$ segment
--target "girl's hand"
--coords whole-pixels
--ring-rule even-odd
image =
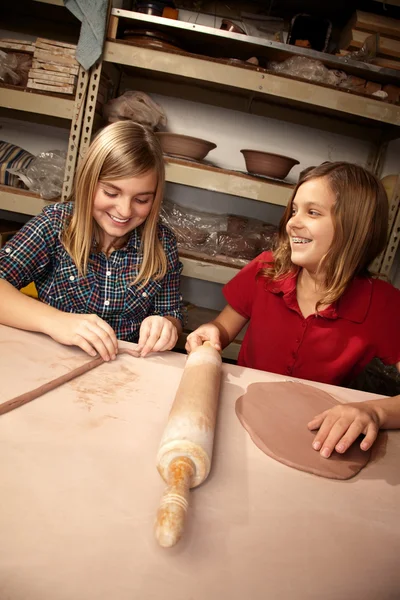
[[[197,347],[202,345],[205,341],[209,341],[215,348],[216,350],[220,351],[221,347],[220,332],[217,326],[211,323],[208,323],[201,326],[195,330],[187,336],[187,340],[185,346],[186,351],[189,353]]]
[[[178,332],[176,327],[170,320],[165,317],[159,316],[149,316],[143,320],[140,329],[138,345],[137,349],[141,354],[142,358],[151,352],[158,352],[172,349],[175,345],[178,339]]]
[[[366,435],[360,445],[362,450],[368,450],[374,442],[381,426],[379,415],[375,408],[367,402],[358,403],[341,404],[316,416],[308,424],[309,430],[320,429],[315,437],[312,445],[315,450],[319,451],[324,458],[328,458],[335,449],[339,453],[344,453],[359,436],[361,434]]]
[[[78,346],[88,354],[95,357],[97,353],[106,361],[116,358],[118,350],[118,342],[114,330],[102,319],[94,314],[75,314],[58,311],[58,314],[52,316],[44,332],[61,344]]]

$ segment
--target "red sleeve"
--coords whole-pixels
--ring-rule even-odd
[[[378,340],[378,356],[384,364],[391,365],[397,364],[400,360],[400,290],[383,281],[375,280],[376,289],[375,293],[379,300],[377,303],[379,307],[380,317],[375,320],[377,327],[376,333]]]
[[[265,265],[265,263],[269,263],[273,261],[272,252],[264,252],[243,267],[235,277],[224,286],[223,293],[226,300],[231,307],[242,316],[247,319],[251,318],[253,304],[255,296],[257,281],[257,274]]]

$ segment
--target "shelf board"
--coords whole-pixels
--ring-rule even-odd
[[[39,195],[33,194],[25,190],[13,188],[8,186],[0,185],[0,210],[8,211],[33,216],[39,214],[45,206],[46,206],[58,200],[44,200]]]
[[[205,86],[212,84],[230,91],[249,92],[253,97],[267,101],[296,107],[306,111],[314,110],[329,116],[344,117],[355,122],[359,121],[400,127],[400,106],[384,102],[379,100],[308,82],[226,64],[201,57],[186,54],[161,51],[137,46],[120,41],[116,42],[106,41],[103,57],[105,61],[133,67],[149,72],[158,72],[165,78],[172,77],[201,82]]]
[[[255,177],[244,173],[223,169],[206,164],[191,162],[170,157],[166,157],[166,181],[193,187],[204,189],[282,206],[286,206],[295,186],[287,183]]]
[[[24,89],[19,89],[15,86],[0,86],[0,107],[32,113],[72,120],[73,116],[74,104],[75,99],[72,94],[70,98],[60,95],[54,95],[46,93],[39,93]]]
[[[183,271],[181,275],[210,282],[224,284],[231,280],[239,271],[240,269],[236,267],[206,261],[197,259],[189,258],[185,256],[180,256],[180,260],[183,265]]]

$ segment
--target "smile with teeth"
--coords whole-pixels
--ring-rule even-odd
[[[296,244],[305,244],[311,242],[312,240],[310,239],[298,237],[292,237],[292,242]]]
[[[128,222],[131,219],[121,219],[108,213],[107,213],[108,215],[114,222],[123,224]]]

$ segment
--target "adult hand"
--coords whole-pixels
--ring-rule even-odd
[[[178,332],[176,327],[170,320],[165,317],[153,315],[144,319],[141,325],[137,350],[140,352],[142,357],[144,357],[151,352],[158,352],[172,349],[176,344],[178,337]]]
[[[381,426],[379,415],[375,408],[371,405],[367,402],[344,404],[338,405],[314,417],[307,425],[310,430],[320,429],[315,437],[312,445],[315,450],[319,451],[324,458],[329,458],[334,449],[339,453],[344,453],[359,436],[361,434],[366,435],[360,445],[362,450],[368,450],[374,442]]]
[[[75,314],[58,311],[58,314],[51,317],[44,332],[61,344],[78,346],[88,354],[95,357],[97,353],[106,361],[116,358],[118,350],[118,342],[114,330],[102,319],[94,314]]]
[[[211,323],[208,323],[201,326],[195,330],[187,336],[187,340],[185,346],[186,351],[189,353],[197,347],[202,345],[205,341],[209,341],[215,348],[216,350],[220,351],[221,349],[220,332],[217,326]]]

